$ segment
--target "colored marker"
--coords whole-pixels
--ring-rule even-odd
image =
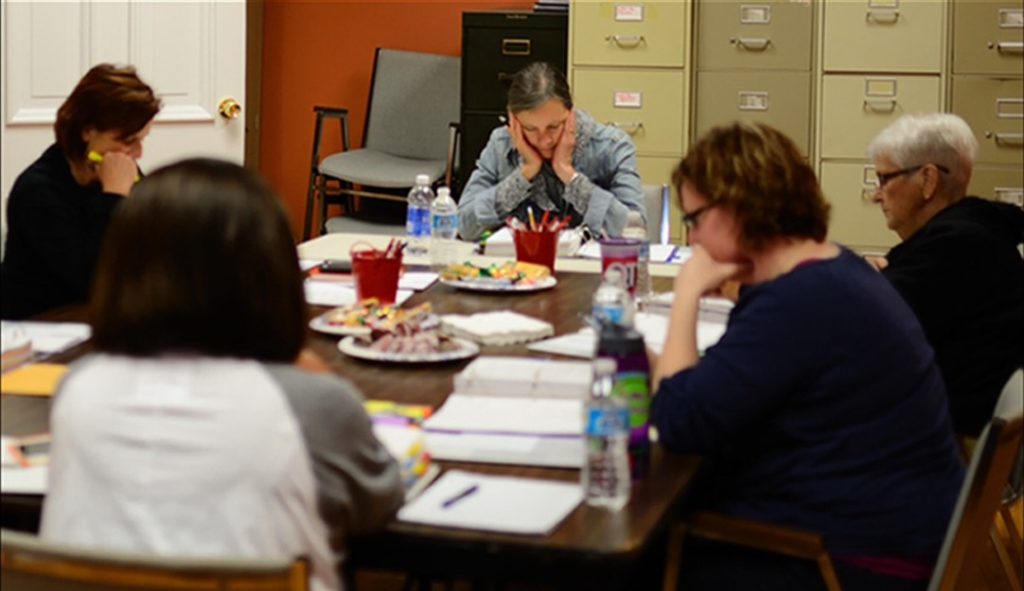
[[[91,162],[98,164],[102,163],[104,160],[104,155],[92,150],[90,150],[87,155],[87,159]],[[135,180],[137,183],[140,179],[140,176],[136,175]]]

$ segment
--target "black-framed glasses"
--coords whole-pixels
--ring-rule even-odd
[[[894,178],[905,175],[914,173],[928,165],[926,164],[922,164],[886,173],[880,173],[876,171],[876,176],[878,183],[878,188],[881,189]],[[933,164],[936,168],[944,173],[949,173],[949,169],[943,165]]]
[[[714,207],[715,203],[709,203],[690,212],[684,212],[682,216],[682,221],[688,228],[693,229],[699,223],[699,219],[705,212]]]

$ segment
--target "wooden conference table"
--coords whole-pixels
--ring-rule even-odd
[[[669,527],[679,501],[699,464],[699,458],[665,453],[655,445],[649,477],[634,484],[629,504],[616,514],[581,504],[553,533],[546,537],[522,536],[439,528],[392,521],[381,532],[352,541],[349,568],[397,570],[434,578],[463,577],[486,580],[540,582],[561,587],[598,589],[635,588],[641,579],[656,581],[650,570],[660,568],[657,546]],[[502,309],[515,311],[552,322],[557,336],[580,329],[579,313],[588,310],[601,276],[595,272],[566,272],[561,269],[580,262],[559,260],[556,264],[558,283],[552,290],[515,295],[468,292],[438,283],[407,300],[406,307],[430,301],[436,312],[465,314]],[[377,363],[345,357],[337,348],[337,338],[310,332],[309,345],[339,374],[352,381],[368,398],[440,406],[453,388],[453,378],[469,361],[409,366]],[[14,409],[18,425],[3,417],[4,434],[33,432],[25,422],[44,421],[48,400],[3,396],[4,415]],[[488,473],[578,481],[579,470],[442,462],[444,468],[456,467]],[[344,258],[353,239],[328,235],[299,246],[301,258]],[[38,510],[39,497],[3,494],[3,510]],[[481,355],[529,355],[525,346],[482,346]],[[63,362],[80,356],[89,349],[87,343],[61,356]],[[50,319],[81,320],[82,310],[69,310]],[[661,289],[670,289],[670,280],[658,277],[654,284]],[[386,244],[388,238],[372,237],[370,242]],[[666,275],[675,271],[667,269],[651,274]],[[327,309],[313,306],[313,315]]]

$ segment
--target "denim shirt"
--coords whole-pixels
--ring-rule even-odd
[[[573,154],[573,166],[578,173],[568,185],[563,185],[547,161],[531,183],[520,171],[521,160],[506,125],[493,131],[462,194],[458,205],[459,233],[463,240],[477,240],[486,231],[502,225],[507,216],[520,217],[528,204],[536,212],[551,211],[559,217],[570,215],[574,226],[582,224],[596,231],[602,230],[613,237],[621,235],[629,209],[637,211],[646,218],[641,181],[636,169],[636,151],[631,139],[622,130],[598,123],[581,109],[576,109],[576,144]]]

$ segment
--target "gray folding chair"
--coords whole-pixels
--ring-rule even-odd
[[[663,244],[668,242],[667,235],[668,221],[667,223],[669,187],[665,184],[660,185],[643,185],[643,190],[645,202],[648,240],[652,244]]]
[[[64,591],[167,591],[171,590],[218,591],[305,591],[308,587],[308,568],[305,558],[227,559],[179,558],[101,550],[49,542],[33,535],[3,529],[0,536],[0,586],[5,591],[47,591],[57,589]]]
[[[435,184],[442,179],[449,185],[457,135],[452,128],[459,116],[460,78],[460,58],[455,57],[378,48],[375,56],[374,69],[362,149],[350,149],[348,109],[315,106],[316,117],[303,237],[308,240],[312,231],[314,210],[319,209],[320,233],[327,231],[328,205],[341,205],[347,218],[360,207],[359,199],[371,198],[403,203],[418,174],[427,174]],[[320,153],[324,119],[340,119],[342,151],[322,158]],[[353,228],[346,228],[344,219],[330,229],[340,231],[367,231],[365,221]],[[396,226],[383,231],[402,231],[403,219],[390,221]]]

